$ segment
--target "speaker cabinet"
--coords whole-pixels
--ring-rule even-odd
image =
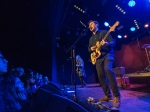
[[[48,90],[49,90],[49,92],[63,96],[64,96],[64,91],[62,90],[61,89],[59,84],[53,82],[49,82],[49,84],[41,87],[42,88]]]
[[[125,68],[123,67],[115,67],[117,68],[113,68],[114,72],[116,75],[117,76],[123,76],[125,73]]]
[[[80,106],[80,105],[69,99],[55,94],[51,94],[50,97],[51,97],[49,103],[48,107],[47,108],[46,112],[87,112],[87,110]]]
[[[61,90],[58,86],[51,84],[53,85],[48,85],[44,87],[38,89],[40,90],[37,91],[37,95],[33,105],[33,112],[88,112],[87,110],[75,102],[67,98],[62,94]]]

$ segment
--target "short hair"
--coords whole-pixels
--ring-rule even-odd
[[[88,23],[88,26],[91,22],[95,22],[93,23],[98,24],[97,28],[98,27],[99,28],[99,22],[94,20],[90,20]]]

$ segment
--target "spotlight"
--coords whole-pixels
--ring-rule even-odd
[[[118,35],[118,38],[122,38],[122,36],[120,35]]]
[[[109,23],[108,22],[104,22],[105,27],[106,26],[109,26]]]
[[[131,31],[135,31],[135,27],[131,27],[130,29]]]
[[[128,3],[129,6],[132,7],[136,5],[134,4],[136,4],[134,0],[130,0]]]
[[[124,35],[124,38],[127,38],[127,35]]]
[[[148,28],[149,26],[149,24],[145,24],[144,27],[144,28]]]

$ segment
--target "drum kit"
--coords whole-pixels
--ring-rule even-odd
[[[150,44],[144,44],[142,47],[141,45],[141,49],[145,49],[147,58],[149,64],[145,69],[145,70],[150,71]]]

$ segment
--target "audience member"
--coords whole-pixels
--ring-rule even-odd
[[[44,84],[45,85],[49,84],[49,80],[47,76],[44,76],[43,80]]]
[[[28,68],[26,73],[27,79],[27,89],[32,92],[33,95],[34,91],[35,93],[37,89],[36,82],[35,78],[33,74],[34,73],[33,70],[29,69]]]
[[[0,112],[6,112],[5,109],[5,103],[4,105],[3,95],[5,94],[4,91],[5,90],[3,84],[2,86],[2,82],[3,78],[2,75],[7,72],[7,68],[8,64],[7,66],[8,62],[3,56],[1,50],[0,52]]]
[[[19,111],[23,112],[27,112],[31,111],[31,105],[29,99],[29,95],[25,89],[24,87],[24,83],[22,83],[20,79],[17,77],[8,77],[8,78],[3,81],[3,82],[5,89],[5,95],[3,96],[5,107],[6,105],[5,109],[8,110],[5,112],[15,112]]]
[[[37,86],[38,88],[44,85],[43,79],[43,75],[41,74],[39,74],[39,77],[37,82]]]

